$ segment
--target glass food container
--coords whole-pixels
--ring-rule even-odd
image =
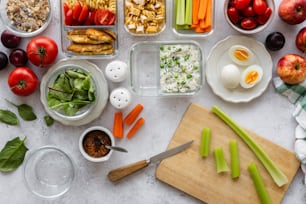
[[[166,0],[142,1],[124,0],[124,27],[126,31],[132,35],[137,36],[154,36],[160,34],[166,27]]]
[[[184,5],[181,4],[182,0],[173,0],[172,3],[172,15],[171,13],[172,19],[172,30],[177,36],[184,37],[206,37],[212,34],[214,30],[215,26],[215,0],[201,1],[198,2],[206,2],[210,4],[209,6],[205,4],[204,8],[208,8],[210,10],[201,9],[206,11],[203,14],[203,18],[194,20],[193,15],[194,6],[199,9],[203,8],[199,5],[194,5],[190,4],[189,6],[184,4]],[[186,15],[190,14],[189,21]],[[182,7],[186,11],[182,13]],[[188,8],[191,9],[187,12]],[[188,2],[193,2],[192,0]],[[182,1],[185,2],[185,0]]]
[[[196,94],[201,88],[204,80],[203,73],[203,58],[200,46],[195,41],[184,41],[154,42],[145,41],[143,42],[135,43],[130,50],[130,77],[131,89],[135,94],[145,96],[188,96]]]
[[[64,54],[68,57],[75,57],[79,59],[109,59],[115,57],[118,53],[118,11],[117,0],[95,1],[97,0],[60,0],[61,16],[61,47]]]

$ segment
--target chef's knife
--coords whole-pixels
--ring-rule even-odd
[[[108,177],[110,181],[114,182],[119,180],[137,171],[146,167],[151,163],[157,162],[174,155],[184,150],[188,147],[193,143],[193,140],[186,143],[168,150],[151,157],[151,158],[147,160],[143,160],[130,164],[126,166],[120,167],[116,169],[112,170],[108,173]]]

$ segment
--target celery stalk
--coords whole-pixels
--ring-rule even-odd
[[[192,24],[192,0],[184,0],[186,1],[185,12],[185,24],[190,25]]]
[[[200,148],[200,156],[205,157],[207,157],[209,155],[210,149],[210,129],[208,128],[204,128],[202,132]]]
[[[263,179],[255,163],[253,162],[251,162],[248,166],[248,170],[250,174],[254,184],[259,198],[262,204],[272,204],[272,202],[267,190],[263,181]]]
[[[212,106],[212,112],[215,114],[227,124],[242,140],[246,143],[256,156],[262,163],[273,179],[276,184],[280,187],[288,183],[288,179],[285,174],[281,171],[264,151],[247,133],[226,114],[216,106]]]
[[[217,173],[228,172],[230,170],[227,164],[224,156],[223,149],[220,147],[216,147],[214,150],[214,157],[215,157]]]
[[[184,25],[185,23],[185,0],[176,0],[177,4],[176,17],[176,25]]]
[[[234,179],[239,177],[240,175],[240,164],[238,150],[238,145],[236,140],[231,140],[229,143],[230,149],[231,165],[231,177]]]

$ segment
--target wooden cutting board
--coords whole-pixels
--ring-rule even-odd
[[[171,148],[194,139],[194,143],[186,150],[172,157],[163,160],[158,166],[156,172],[156,177],[160,180],[176,188],[209,204],[232,203],[260,203],[252,180],[247,169],[248,164],[253,161],[257,164],[273,203],[280,203],[295,175],[299,167],[299,162],[296,158],[294,153],[289,151],[278,145],[248,130],[248,132],[285,174],[288,178],[289,182],[284,186],[280,188],[275,184],[270,176],[260,162],[242,140],[222,121],[210,111],[196,104],[191,104],[185,113],[175,133],[167,148]],[[241,168],[241,176],[236,180],[232,180],[230,172],[219,174],[216,173],[215,161],[212,151],[215,147],[222,147],[228,164],[230,167],[229,148],[229,140],[235,139],[238,143]],[[211,130],[211,151],[209,157],[203,158],[199,156],[201,132],[204,127],[209,127]]]

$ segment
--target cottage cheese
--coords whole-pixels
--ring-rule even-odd
[[[180,93],[193,92],[199,89],[201,85],[201,67],[200,62],[201,58],[200,51],[196,46],[192,45],[180,44],[175,45],[162,45],[160,48],[160,81],[161,91],[167,93]]]

